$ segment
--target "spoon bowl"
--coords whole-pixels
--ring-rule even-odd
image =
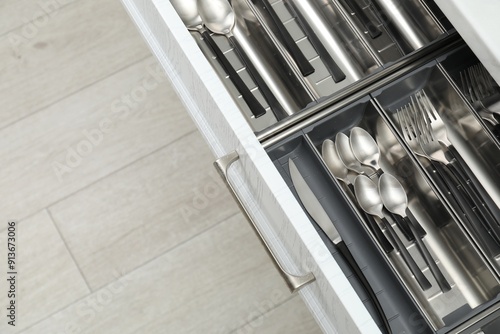
[[[404,188],[397,178],[390,174],[385,173],[379,177],[379,190],[381,199],[383,204],[387,209],[389,211],[403,217],[407,216],[406,211],[408,206],[408,202],[407,195]]]
[[[231,6],[227,0],[197,0],[197,2],[199,13],[204,23],[208,29],[215,33],[220,34],[227,35],[231,35],[235,24],[235,17],[234,12]]]
[[[380,155],[380,150],[376,142],[372,136],[365,130],[359,127],[353,127],[350,132],[350,144],[354,157],[364,165],[371,167],[376,170],[380,169],[379,163],[378,163]]]
[[[366,212],[374,216],[376,216],[382,219],[384,218],[383,211],[383,204],[379,194],[378,187],[371,179],[364,175],[358,175],[355,180],[354,184],[355,194],[359,204],[362,209]]]
[[[359,174],[367,174],[367,169],[369,168],[364,168],[361,164],[356,158],[353,153],[350,146],[349,137],[343,133],[339,132],[335,138],[335,146],[338,154],[341,160],[346,167],[351,170]]]
[[[346,183],[349,183],[347,178],[349,171],[342,161],[339,156],[334,142],[330,139],[326,139],[322,145],[322,156],[327,166],[335,177],[341,180]]]
[[[169,0],[174,8],[189,31],[190,30],[199,30],[203,28],[203,20],[199,14],[196,0]]]

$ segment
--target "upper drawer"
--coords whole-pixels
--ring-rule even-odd
[[[264,136],[331,104],[356,90],[376,74],[447,35],[449,26],[437,7],[429,0],[410,0],[406,1],[378,0],[367,2],[363,0],[241,0],[227,1],[187,1],[177,0],[172,2],[196,42],[219,76],[253,130]]]

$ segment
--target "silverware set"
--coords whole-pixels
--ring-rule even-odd
[[[428,97],[425,91],[421,90],[410,96],[410,103],[397,110],[397,117],[404,139],[414,154],[428,160],[430,164],[429,171],[439,188],[444,191],[448,201],[463,223],[478,235],[481,235],[480,229],[484,229],[494,242],[493,247],[490,241],[484,245],[493,253],[498,254],[500,245],[500,209],[496,206],[487,204],[492,202],[490,197],[458,151],[449,139],[446,125]]]
[[[345,184],[351,191],[360,208],[367,214],[364,218],[375,237],[384,251],[388,253],[397,250],[422,290],[428,290],[432,285],[420,269],[395,230],[392,225],[396,224],[408,242],[415,242],[416,247],[432,273],[442,292],[450,291],[451,287],[422,240],[426,233],[408,207],[408,202],[405,189],[396,177],[383,172],[379,164],[380,151],[377,142],[367,131],[359,127],[355,127],[350,130],[349,136],[340,132],[335,136],[335,142],[329,139],[325,140],[322,145],[322,156],[332,175]],[[382,232],[387,231],[387,235]]]

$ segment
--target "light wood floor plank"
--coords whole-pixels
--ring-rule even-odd
[[[83,272],[92,289],[96,289],[110,282],[114,272],[126,273],[239,211],[212,166],[213,158],[199,134],[195,132],[175,142],[167,147],[83,190],[50,208],[56,223]]]
[[[242,215],[237,215],[131,273],[123,277],[116,282],[97,291],[75,304],[43,321],[24,333],[71,333],[71,327],[79,333],[121,333],[228,333],[244,324],[263,308],[273,304],[279,304],[291,297],[287,289]]]
[[[17,333],[35,323],[86,295],[90,292],[84,280],[53,223],[45,210],[44,210],[18,223],[16,234],[16,253],[17,287],[16,300],[17,310],[15,327],[7,326],[6,308],[8,302],[6,285],[2,282],[1,286],[4,291],[0,294],[0,302],[2,306],[0,326],[0,333]],[[0,257],[4,262],[7,257],[7,229],[0,233]],[[6,270],[6,263],[1,276],[4,282]],[[2,221],[2,225],[6,225],[7,221]]]
[[[173,91],[165,81],[157,84],[150,68],[156,68],[156,62],[150,57],[76,94],[1,131],[0,136],[9,139],[0,149],[0,158],[9,163],[0,164],[0,199],[0,211],[10,217],[26,217],[109,174],[143,157],[194,130],[194,126]],[[130,95],[140,91],[145,91],[137,101],[130,97],[133,107],[129,107],[125,101]],[[146,91],[144,81],[147,87],[157,87]]]
[[[232,334],[251,334],[255,333],[262,334],[274,334],[278,333],[297,334],[319,334],[323,332],[320,329],[309,311],[304,304],[300,296],[295,296],[281,305],[280,305],[257,317],[248,322],[243,326],[232,332]],[[267,309],[263,308],[263,312]]]
[[[42,27],[31,37],[23,38],[23,26],[0,37],[0,42],[0,99],[2,103],[2,111],[0,115],[0,128],[53,103],[58,100],[112,74],[149,55],[147,48],[118,0],[88,0],[84,1],[76,1],[62,8]],[[20,36],[17,43],[13,36]]]
[[[26,27],[21,30],[21,37],[28,38],[36,34],[39,29],[42,29],[48,25],[50,20],[55,16],[59,15],[59,11],[67,5],[78,0],[18,0],[14,1],[4,1],[0,2],[0,36],[24,25]],[[11,39],[15,40],[18,36],[12,35]]]

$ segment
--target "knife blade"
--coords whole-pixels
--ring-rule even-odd
[[[383,309],[376,295],[368,281],[343,240],[334,224],[331,220],[324,208],[304,178],[291,158],[289,160],[289,169],[292,181],[297,194],[305,209],[332,242],[356,275],[373,302],[376,308],[378,314],[384,325],[388,333],[392,333],[388,320],[385,316]]]

